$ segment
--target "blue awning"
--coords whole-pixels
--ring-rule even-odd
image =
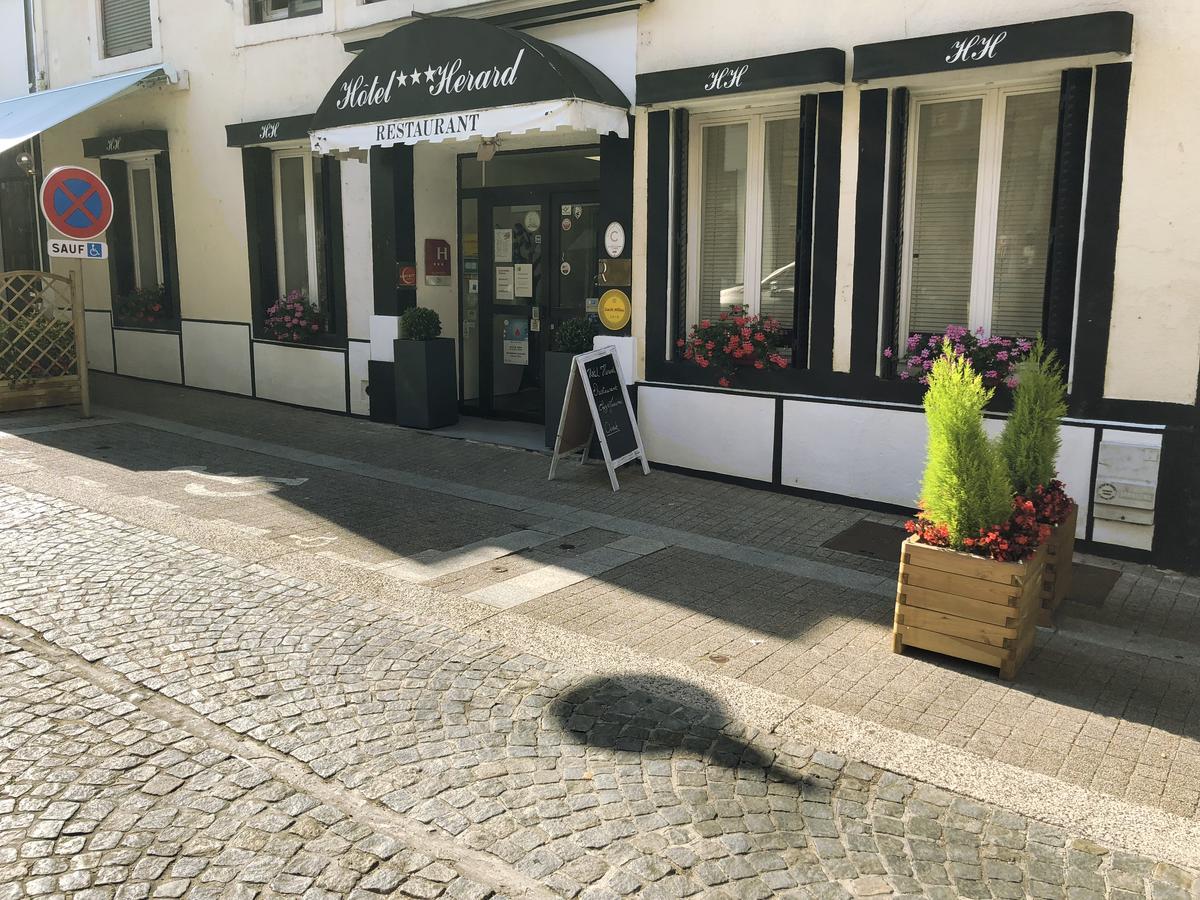
[[[165,71],[164,66],[158,65],[133,70],[61,88],[31,94],[0,102],[0,153],[24,143],[46,130],[76,115],[114,98],[148,79]]]

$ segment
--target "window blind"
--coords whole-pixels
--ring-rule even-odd
[[[305,173],[304,158],[293,156],[278,158],[282,248],[282,281],[279,293],[286,294],[294,290],[303,291],[307,296],[311,296],[308,267],[308,224],[306,208]]]
[[[149,49],[152,45],[152,33],[150,0],[101,0],[101,25],[104,56],[112,57]]]
[[[908,332],[941,331],[949,324],[969,325],[969,317],[982,111],[980,98],[921,104],[918,115],[911,272]]]
[[[745,302],[744,277],[745,219],[748,158],[748,124],[738,123],[703,128],[699,280],[699,319],[715,318],[732,306]]]
[[[1055,91],[1010,95],[1005,103],[996,239],[991,328],[993,333],[1008,336],[1034,336],[1042,330],[1057,134],[1059,96]]]
[[[152,182],[151,182],[152,170],[146,166],[131,169],[131,209],[136,246],[136,277],[138,286],[143,289],[150,289],[158,286],[160,282],[158,271],[158,250],[155,231]]]

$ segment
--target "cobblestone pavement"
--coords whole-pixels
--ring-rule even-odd
[[[990,670],[923,653],[892,655],[889,635],[895,564],[828,550],[819,542],[862,517],[889,523],[892,517],[664,473],[626,476],[620,494],[610,492],[603,471],[573,468],[565,479],[546,483],[544,457],[259,403],[110,379],[98,381],[100,399],[167,418],[86,426],[65,410],[1,421],[10,432],[33,431],[0,441],[0,478],[253,560],[354,590],[383,591],[389,578],[422,582],[454,599],[445,607],[481,619],[508,608],[517,616],[740,680],[834,712],[881,725],[1097,792],[1200,820],[1200,651],[1188,604],[1197,580],[1109,560],[1090,561],[1123,570],[1112,595],[1101,605],[1074,604],[1057,632],[1043,632],[1017,684],[1001,684]],[[1143,611],[1149,635],[1108,609],[1115,594],[1119,608]],[[1174,637],[1155,636],[1169,624]]]
[[[721,897],[905,895],[935,897],[1189,897],[1200,893],[1200,879],[1188,869],[1090,840],[1059,827],[753,728],[713,708],[679,702],[669,684],[599,677],[369,599],[360,599],[45,495],[0,485],[0,897],[402,896]]]

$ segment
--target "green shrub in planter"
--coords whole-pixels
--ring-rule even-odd
[[[964,539],[977,537],[982,529],[1007,520],[1012,512],[1013,489],[997,445],[988,438],[983,425],[983,410],[994,392],[984,387],[983,380],[966,358],[954,354],[952,344],[945,342],[942,355],[933,364],[924,403],[929,432],[929,442],[921,496],[922,517],[946,529],[950,547],[957,550],[964,549]]]
[[[552,350],[556,352],[564,352],[576,355],[587,352],[593,349],[593,339],[599,332],[598,322],[591,318],[577,318],[564,321],[555,328]]]
[[[1060,422],[1067,411],[1066,390],[1062,367],[1053,351],[1046,349],[1040,338],[1029,357],[1016,366],[1017,385],[1014,391],[1013,409],[1001,436],[1000,448],[1015,490],[1020,495],[1030,498],[1036,487],[1049,487],[1056,477],[1056,459],[1061,445]]]
[[[403,338],[408,340],[425,341],[433,340],[441,335],[442,327],[439,314],[432,309],[419,307],[412,307],[403,312],[400,319],[401,334]]]

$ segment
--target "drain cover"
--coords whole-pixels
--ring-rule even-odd
[[[491,571],[499,573],[506,573],[509,569],[505,566],[492,566]]]
[[[707,658],[711,661],[718,664],[724,664],[729,661],[729,657],[724,655],[718,654],[712,654]]]

